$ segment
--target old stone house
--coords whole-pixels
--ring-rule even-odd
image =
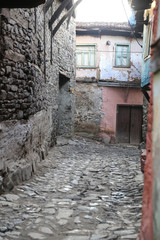
[[[76,42],[77,46],[76,55],[77,59],[76,82],[76,103],[75,126],[76,131],[82,134],[89,133],[91,137],[102,140],[107,143],[119,142],[132,143],[140,143],[142,139],[142,114],[143,96],[140,88],[141,74],[141,69],[142,47],[141,49],[142,40],[141,35],[137,33],[133,34],[131,27],[126,23],[77,23],[76,32]]]
[[[11,190],[15,184],[18,184],[24,180],[28,180],[36,169],[37,164],[46,157],[49,148],[56,143],[57,136],[71,137],[73,133],[74,107],[74,97],[75,67],[75,37],[74,6],[72,1],[47,0],[45,4],[35,7],[44,1],[8,1],[0,2],[0,101],[0,192],[7,190]],[[68,17],[68,22],[64,20]],[[15,10],[14,7],[20,7]]]

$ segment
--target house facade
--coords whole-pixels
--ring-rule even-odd
[[[125,23],[78,23],[76,30],[76,58],[77,62],[76,79],[76,103],[75,126],[76,132],[90,133],[90,135],[103,141],[109,143],[119,142],[132,143],[140,143],[142,140],[142,133],[141,129],[142,121],[142,110],[143,98],[140,87],[141,75],[141,69],[142,47],[141,49],[142,40],[140,36],[133,37],[131,28]]]

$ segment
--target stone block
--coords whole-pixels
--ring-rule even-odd
[[[20,110],[17,115],[17,118],[18,120],[23,119],[23,112],[24,111]]]
[[[11,92],[8,92],[7,97],[7,99],[12,100],[15,98],[15,94]]]
[[[0,99],[5,100],[7,97],[7,92],[5,90],[1,90]]]
[[[32,174],[32,166],[33,165],[29,164],[28,165],[22,168],[22,179],[23,181],[28,180],[31,178]]]
[[[20,168],[19,168],[11,174],[11,178],[13,183],[15,184],[13,185],[17,185],[21,183],[22,181],[22,173]]]
[[[36,161],[34,159],[32,162],[32,170],[35,174],[36,170]]]
[[[1,13],[1,15],[5,16],[7,19],[10,19],[10,13],[9,8],[2,8]]]
[[[5,167],[4,159],[3,161],[1,158],[0,165],[0,171],[2,171]],[[0,131],[1,131],[1,130],[0,129]]]
[[[0,194],[3,194],[4,192],[3,184],[1,183],[1,179],[0,182]]]
[[[9,175],[8,175],[4,177],[3,181],[3,185],[4,189],[9,191],[13,189],[14,188],[14,184]]]
[[[19,88],[15,85],[11,85],[10,87],[11,91],[16,92],[18,89]]]
[[[17,53],[11,50],[6,50],[5,53],[5,57],[15,62],[24,62],[25,60],[25,56],[19,53]]]
[[[102,136],[102,142],[107,145],[109,144],[111,139],[109,135],[105,133],[103,133]]]
[[[11,73],[12,69],[10,66],[6,66],[6,74],[9,75]]]

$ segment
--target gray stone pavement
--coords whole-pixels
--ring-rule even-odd
[[[129,240],[136,239],[138,235],[140,226],[143,180],[143,176],[140,171],[139,151],[137,147],[112,145],[106,146],[97,142],[81,139],[69,140],[69,144],[55,147],[51,150],[46,160],[42,162],[42,168],[40,168],[30,181],[26,182],[21,185],[16,187],[12,192],[1,196],[0,201],[1,214],[0,215],[0,240],[12,240],[16,239],[23,240],[41,239],[50,240],[97,240],[101,239],[114,240],[118,239]]]

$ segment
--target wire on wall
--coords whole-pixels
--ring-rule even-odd
[[[130,25],[128,17],[125,6],[123,0],[121,0],[124,11],[128,21],[128,24],[131,29],[133,35],[136,41],[141,48],[143,48],[143,47],[139,42],[136,36],[135,37],[135,32],[131,25]]]

